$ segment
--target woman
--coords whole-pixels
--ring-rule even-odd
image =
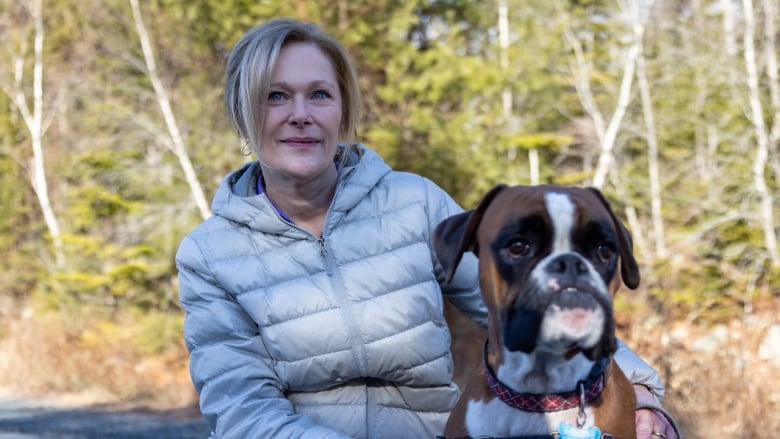
[[[431,438],[439,434],[460,392],[452,381],[452,360],[449,349],[450,337],[443,314],[443,296],[483,325],[487,316],[478,291],[476,258],[464,260],[453,282],[442,286],[444,274],[430,247],[431,230],[444,218],[463,211],[442,189],[423,177],[391,170],[374,151],[351,142],[359,117],[361,101],[354,67],[344,47],[312,25],[280,18],[261,25],[247,32],[232,50],[227,65],[226,103],[230,119],[242,139],[252,146],[259,159],[226,176],[213,201],[214,216],[193,230],[182,242],[176,259],[179,272],[181,301],[186,311],[184,334],[190,354],[192,379],[200,397],[201,409],[216,437],[255,438],[321,437],[326,438]],[[640,396],[660,399],[664,390],[655,371],[624,346],[618,355],[629,377],[633,376]],[[642,427],[668,432],[665,418],[646,410],[637,411]]]

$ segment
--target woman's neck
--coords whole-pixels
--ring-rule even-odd
[[[292,179],[270,172],[263,172],[266,194],[274,205],[290,217],[296,225],[312,233],[316,236],[321,236],[327,211],[333,198],[338,177],[338,172],[335,166],[313,179],[309,180]]]

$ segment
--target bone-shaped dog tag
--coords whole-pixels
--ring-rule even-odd
[[[594,426],[587,429],[577,428],[573,427],[570,423],[563,421],[558,426],[559,439],[598,439],[601,437],[601,433],[600,429]]]

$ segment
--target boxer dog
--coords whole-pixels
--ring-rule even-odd
[[[476,209],[446,219],[434,230],[434,248],[451,279],[464,253],[471,250],[478,257],[481,292],[489,313],[483,366],[470,380],[451,414],[444,433],[444,438],[485,437],[515,437],[564,439],[601,438],[635,439],[635,391],[612,357],[617,348],[611,298],[622,283],[632,289],[638,286],[640,278],[629,232],[618,219],[601,193],[593,188],[550,186],[509,187],[500,184],[486,194]]]

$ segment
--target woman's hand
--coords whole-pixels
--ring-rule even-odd
[[[665,416],[651,409],[639,409],[635,411],[637,439],[677,439],[674,429]]]
[[[651,408],[641,408],[636,410],[635,415],[637,439],[678,439],[675,430],[668,418],[661,413]],[[635,390],[639,407],[658,406],[658,402],[646,387],[641,385],[634,385]]]

